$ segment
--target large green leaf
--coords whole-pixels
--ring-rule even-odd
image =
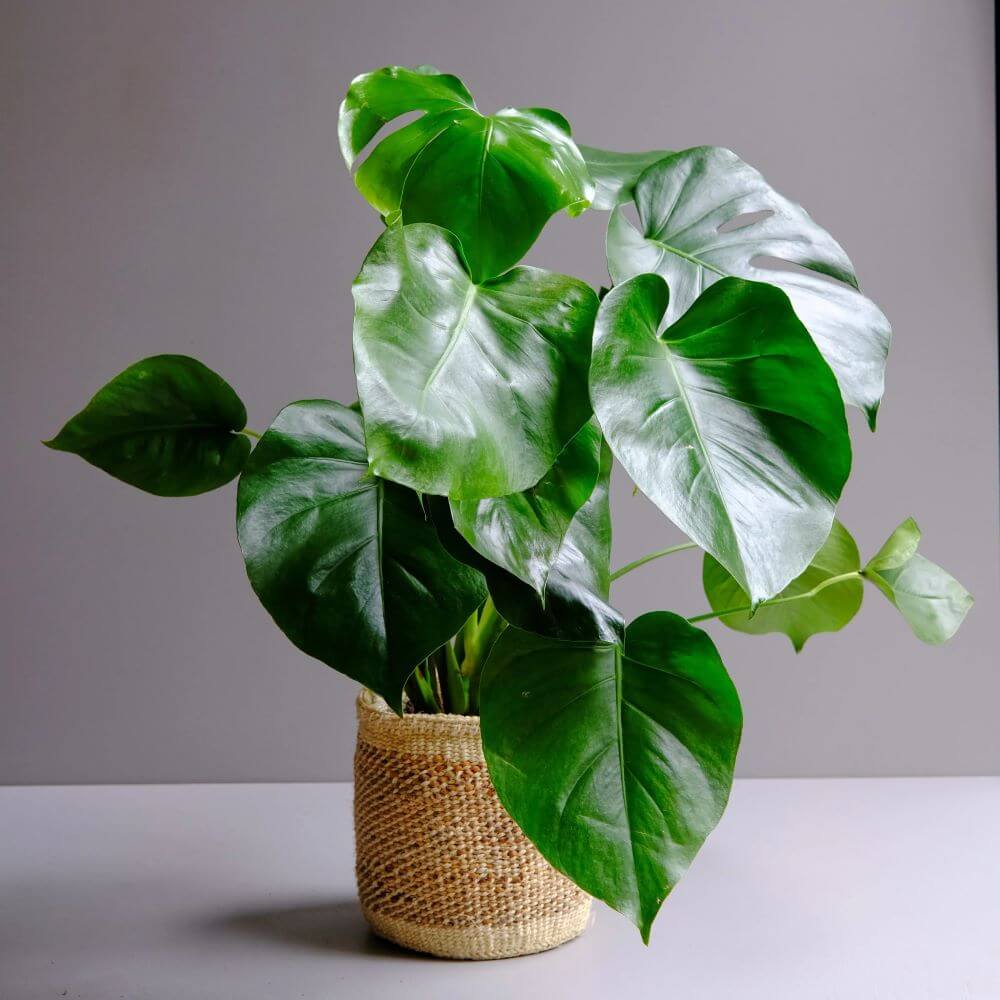
[[[355,365],[373,472],[422,492],[464,499],[503,496],[536,484],[591,415],[586,380],[597,295],[577,279],[523,266],[477,285],[467,272],[456,236],[433,225],[419,224],[387,229],[370,252],[355,283]]]
[[[852,264],[840,245],[799,206],[774,191],[759,173],[727,149],[699,147],[671,155],[644,172],[634,188],[640,226],[636,231],[619,208],[610,219],[607,239],[608,267],[616,283],[643,272],[656,272],[666,278],[672,291],[667,323],[682,315],[707,286],[727,275],[767,282],[782,287],[837,377],[845,401],[866,411],[872,428],[883,391],[885,363],[891,335],[889,323],[876,305],[860,293]],[[766,266],[761,258],[777,259],[800,266],[795,269]]]
[[[801,650],[809,637],[818,633],[838,631],[851,621],[861,607],[864,587],[860,577],[860,557],[855,541],[839,521],[835,520],[829,536],[806,570],[778,595],[775,604],[763,604],[751,618],[747,610],[721,616],[720,620],[729,627],[748,634],[782,633],[788,636],[797,652]],[[746,608],[750,603],[746,593],[719,562],[706,552],[703,564],[703,587],[713,611]],[[853,573],[853,578],[829,581]]]
[[[682,317],[658,336],[670,295],[666,283],[656,274],[645,274],[617,286],[603,299],[596,325],[591,381],[593,407],[612,450],[638,487],[695,542],[721,562],[756,603],[776,594],[803,572],[830,532],[836,502],[849,472],[851,452],[843,405],[835,380],[783,292],[773,286],[730,278],[711,285]]]
[[[486,667],[481,688],[482,739],[492,781],[503,804],[549,862],[588,892],[632,919],[648,941],[650,927],[665,897],[677,883],[724,810],[730,790],[742,723],[738,696],[709,637],[674,614],[653,611],[630,624],[621,643],[561,642],[510,629],[496,642]]]
[[[416,70],[389,67],[355,78],[341,107],[339,130],[342,150],[349,166],[385,123],[407,112],[424,111],[424,115],[380,141],[356,173],[356,184],[364,196],[390,223],[434,222],[456,234],[462,243],[475,280],[497,276],[524,256],[551,215],[565,208],[573,216],[587,208],[594,188],[564,118],[548,109],[506,109],[486,117],[477,111],[471,96],[460,80],[424,66]]]
[[[581,145],[579,148],[595,185],[595,192],[591,205],[592,209],[607,211],[632,199],[635,183],[645,169],[666,156],[671,155],[670,151],[662,150],[622,153]]]
[[[251,584],[264,606],[295,645],[380,694],[398,712],[403,684],[416,665],[455,634],[486,595],[480,574],[450,557],[441,545],[414,492],[369,473],[361,417],[351,409],[332,402],[317,400],[294,403],[282,410],[255,449],[240,480],[238,495],[238,535]]]
[[[574,516],[563,538],[541,594],[514,575],[473,549],[454,527],[448,504],[443,498],[429,498],[429,505],[443,545],[453,556],[483,573],[496,608],[505,620],[523,630],[557,638],[617,641],[624,626],[619,613],[608,604],[610,585],[611,522],[608,498],[612,456],[607,444],[603,442],[598,477],[591,494]]]
[[[553,465],[537,484],[522,492],[495,498],[451,502],[452,521],[459,533],[481,554],[542,594],[567,532],[577,512],[593,493],[599,472],[602,437],[595,420],[590,420],[567,444]]]
[[[916,636],[925,643],[940,644],[951,638],[959,628],[973,603],[973,598],[958,581],[943,569],[917,553],[920,531],[915,521],[911,517],[901,524],[863,570],[864,576],[875,584],[900,612]]]
[[[239,433],[246,425],[246,408],[228,383],[197,360],[183,355],[159,355],[132,364],[99,390],[83,410],[69,420],[54,438],[44,443],[52,449],[74,453],[120,480],[158,496],[194,496],[227,483],[239,473],[250,451],[249,438]]]

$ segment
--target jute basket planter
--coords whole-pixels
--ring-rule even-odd
[[[579,936],[589,923],[591,899],[546,862],[505,811],[491,785],[481,747],[478,718],[452,715],[394,715],[382,699],[365,690],[359,697],[354,804],[357,885],[363,913],[376,934],[411,949],[443,957],[459,959],[495,959],[545,951]]]

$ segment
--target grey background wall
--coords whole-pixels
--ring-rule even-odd
[[[913,513],[925,531],[925,552],[948,566],[979,598],[962,634],[944,649],[922,647],[875,592],[848,631],[814,639],[797,659],[783,637],[748,638],[711,627],[744,698],[747,722],[740,770],[747,775],[953,774],[1000,771],[1000,669],[997,665],[997,413],[992,5],[986,0],[698,1],[331,2],[30,0],[2,3],[3,198],[2,513],[0,783],[322,779],[349,776],[355,685],[291,648],[250,594],[233,534],[234,487],[189,501],[157,500],[121,486],[78,460],[39,446],[111,375],[139,357],[166,351],[192,353],[225,375],[248,402],[252,427],[262,429],[284,403],[302,397],[352,398],[350,282],[380,226],[354,189],[336,148],[336,107],[352,75],[387,63],[431,62],[465,77],[483,107],[547,104],[566,113],[581,141],[620,149],[717,143],[732,147],[834,232],[851,253],[865,287],[892,319],[896,333],[879,432],[871,437],[855,418],[855,471],[842,515],[869,554],[900,519]],[[703,609],[698,561],[688,552],[623,579],[615,598],[630,616],[657,606],[692,614]],[[554,221],[529,260],[601,282],[603,214]],[[678,534],[619,476],[614,493],[617,562],[670,543]]]

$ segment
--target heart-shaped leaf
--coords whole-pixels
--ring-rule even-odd
[[[901,524],[863,570],[864,576],[876,585],[900,612],[915,635],[927,644],[940,644],[951,638],[959,628],[973,603],[972,595],[953,577],[943,569],[917,553],[920,531],[913,519],[909,518]]]
[[[657,334],[668,306],[669,288],[660,276],[646,273],[617,286],[604,299],[596,322],[590,397],[610,447],[638,487],[693,540],[725,566],[755,604],[778,593],[804,570],[830,533],[836,503],[850,469],[851,452],[844,410],[834,377],[780,289],[769,285],[729,278],[711,285],[685,314],[661,336]]]
[[[251,584],[267,611],[296,646],[380,694],[398,712],[403,685],[415,666],[455,634],[486,595],[482,575],[447,555],[414,492],[369,473],[361,416],[350,409],[326,400],[295,402],[281,411],[254,451],[239,482],[237,529]]]
[[[373,472],[422,492],[466,499],[500,496],[524,490],[538,482],[591,415],[586,379],[597,297],[587,285],[575,279],[534,268],[517,267],[498,278],[476,284],[467,273],[456,236],[435,226],[423,224],[387,229],[370,252],[355,283],[355,365]]]
[[[483,745],[493,784],[505,807],[549,862],[583,889],[632,919],[646,940],[659,908],[723,813],[729,794],[742,723],[738,696],[709,637],[676,615],[654,611],[629,624],[621,643],[562,642],[510,629],[499,638],[487,663],[480,692]]]
[[[707,286],[728,275],[775,284],[783,289],[837,377],[845,401],[864,409],[873,428],[884,385],[884,370],[891,334],[889,323],[876,305],[860,293],[852,264],[840,245],[798,206],[773,190],[759,173],[726,148],[699,147],[670,155],[645,171],[634,187],[640,226],[638,232],[618,209],[609,222],[607,249],[609,269],[616,284],[642,272],[655,272],[666,278],[672,291],[666,322],[678,319]],[[798,265],[797,269],[763,266],[762,257]]]
[[[54,439],[44,442],[49,448],[74,453],[123,482],[158,496],[192,496],[211,490],[232,480],[242,469],[251,448],[248,438],[238,432],[246,426],[246,408],[228,383],[194,358],[178,355],[151,356],[130,366],[101,388],[82,411],[68,421]]]
[[[608,211],[632,199],[635,183],[645,169],[666,156],[672,155],[670,151],[660,150],[641,152],[622,153],[580,145],[579,148],[595,185],[595,192],[591,205],[594,210]]]
[[[385,123],[405,113],[423,110],[426,114],[380,141],[356,173],[356,184],[364,196],[391,224],[401,219],[404,223],[431,222],[454,232],[463,244],[472,276],[477,280],[498,275],[522,258],[550,217],[562,209],[577,215],[589,205],[594,189],[581,154],[573,142],[565,118],[547,109],[505,109],[489,117],[479,113],[466,87],[457,79],[425,66],[412,71],[401,67],[389,67],[355,78],[341,107],[339,128],[342,151],[349,165]]]
[[[595,420],[590,420],[567,444],[553,465],[537,484],[522,492],[495,498],[451,502],[452,520],[457,531],[484,557],[543,594],[550,571],[558,556],[567,532],[577,512],[593,493],[600,468],[601,434]]]
[[[530,586],[474,550],[455,528],[447,502],[442,498],[429,498],[433,518],[444,546],[456,558],[477,569],[485,576],[491,597],[500,615],[508,622],[523,630],[555,638],[618,641],[624,626],[620,614],[608,604],[610,585],[611,520],[608,497],[612,455],[606,443],[601,443],[599,475],[590,496],[573,517],[548,575],[544,591],[541,596]]]
[[[818,633],[838,631],[851,621],[861,607],[864,587],[860,577],[860,558],[856,543],[840,522],[835,520],[829,536],[806,570],[782,591],[773,602],[760,606],[752,618],[745,609],[719,617],[729,627],[748,634],[782,633],[788,636],[797,652],[801,650],[809,637]],[[745,592],[723,566],[707,553],[703,563],[703,587],[713,611],[747,608],[750,602]]]

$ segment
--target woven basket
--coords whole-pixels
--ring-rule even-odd
[[[491,785],[481,747],[478,718],[452,715],[394,715],[382,699],[365,690],[359,697],[354,806],[357,882],[362,911],[375,933],[404,947],[438,956],[461,959],[489,959],[519,956],[547,950],[579,936],[589,923],[591,898],[549,865],[506,813]]]

